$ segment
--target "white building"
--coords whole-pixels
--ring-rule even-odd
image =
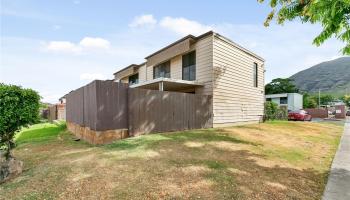
[[[281,106],[287,107],[288,110],[294,111],[298,110],[303,109],[303,95],[302,95],[298,93],[283,93],[281,94],[275,94],[265,95],[266,102],[267,101],[271,101]]]

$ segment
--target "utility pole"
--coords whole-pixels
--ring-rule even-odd
[[[320,101],[321,103],[320,98],[320,93],[321,93],[319,88],[319,93],[318,97],[319,95],[318,101],[319,99],[318,104],[319,106],[318,107],[320,110]]]

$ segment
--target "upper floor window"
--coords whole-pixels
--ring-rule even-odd
[[[153,77],[154,79],[162,77],[166,78],[170,78],[170,61],[166,61],[168,62],[165,62],[161,64],[155,66],[153,70]]]
[[[139,83],[139,74],[138,73],[130,76],[129,75],[128,82],[130,85],[131,85]]]
[[[182,56],[182,78],[183,80],[187,80],[192,81],[196,79],[196,55],[195,51],[193,51],[189,53]]]
[[[253,85],[254,87],[258,87],[258,64],[256,63],[254,63],[253,75],[254,81]]]

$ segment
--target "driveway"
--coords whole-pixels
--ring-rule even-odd
[[[332,164],[331,171],[329,176],[327,185],[324,193],[323,200],[350,200],[350,117],[348,117],[344,126],[344,132],[337,152],[335,156]]]

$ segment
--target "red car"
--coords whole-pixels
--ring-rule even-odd
[[[307,112],[304,110],[301,110],[297,111],[293,111],[288,113],[288,120],[299,121],[310,121],[312,120],[312,116]]]

